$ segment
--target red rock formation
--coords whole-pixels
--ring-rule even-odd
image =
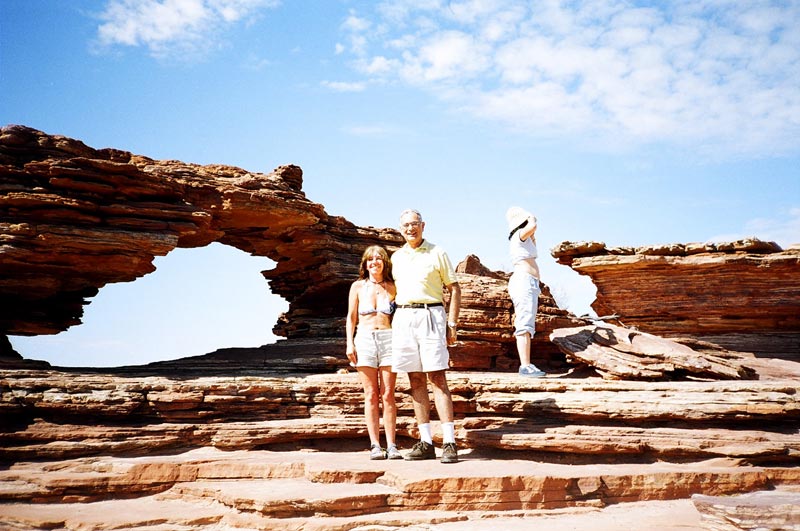
[[[234,358],[226,375],[220,375],[220,356],[205,366],[195,358],[164,365],[104,370],[0,370],[0,462],[68,458],[96,455],[139,455],[208,446],[233,450],[254,449],[286,442],[339,441],[364,438],[363,389],[357,374],[277,374],[256,358]],[[610,457],[620,460],[641,458],[698,459],[721,456],[797,466],[800,455],[800,440],[795,436],[800,418],[800,365],[784,361],[794,367],[778,379],[766,376],[761,380],[713,382],[640,382],[570,378],[530,379],[511,374],[453,371],[448,378],[462,447],[553,453],[556,457],[568,451],[571,459],[581,461]],[[401,376],[397,385],[398,431],[401,436],[416,437],[416,427],[407,379]]]
[[[195,247],[218,241],[276,261],[276,268],[264,273],[273,291],[291,303],[275,330],[288,339],[257,349],[228,349],[189,359],[107,370],[0,369],[0,524],[10,529],[162,529],[166,526],[196,529],[351,529],[355,525],[405,527],[493,516],[498,527],[528,526],[532,517],[563,509],[596,509],[576,528],[618,529],[621,520],[611,515],[609,528],[598,527],[603,505],[645,500],[686,500],[693,492],[712,496],[798,486],[799,365],[785,360],[748,360],[761,380],[725,382],[620,382],[560,375],[538,380],[484,371],[514,367],[517,359],[511,341],[511,305],[506,293],[506,274],[486,270],[474,256],[457,267],[462,288],[461,345],[452,350],[455,367],[485,370],[450,374],[462,465],[367,460],[362,387],[355,373],[334,374],[345,365],[342,340],[347,288],[355,275],[362,249],[376,242],[393,249],[403,241],[394,230],[357,227],[304,198],[301,169],[287,165],[266,176],[227,166],[202,166],[150,159],[115,150],[94,150],[77,141],[15,126],[0,130],[0,335],[55,333],[79,322],[85,299],[109,282],[129,281],[152,270],[153,257],[179,247]],[[557,308],[546,288],[541,298],[534,349],[538,354],[556,348],[546,340],[554,329],[583,323]],[[406,378],[398,378],[398,434],[403,447],[418,435]],[[629,519],[627,527],[669,529],[676,520],[687,529],[699,520],[677,518],[672,510],[666,519]]]
[[[508,273],[488,270],[475,255],[470,255],[456,267],[462,294],[459,324],[459,345],[450,349],[452,367],[459,369],[483,369],[516,370],[520,365],[513,337],[513,305],[507,292]],[[583,322],[558,307],[547,286],[543,283],[536,323],[537,329],[532,345],[533,360],[545,367],[557,367],[564,358],[556,346],[549,341],[549,333],[558,328],[576,326]]]
[[[202,166],[173,161],[158,161],[114,149],[93,149],[76,140],[45,134],[19,125],[0,129],[0,295],[0,333],[19,335],[53,334],[80,323],[83,306],[105,283],[130,281],[153,271],[153,259],[178,247],[198,247],[217,241],[277,262],[273,270],[263,272],[273,292],[289,302],[289,311],[280,317],[273,332],[287,338],[343,339],[348,288],[355,278],[362,250],[373,243],[383,245],[392,251],[404,242],[396,230],[358,227],[343,218],[328,215],[321,205],[309,201],[302,192],[302,170],[295,166],[283,166],[268,174],[253,174],[239,168],[219,165]],[[468,258],[459,276],[463,291],[460,347],[454,348],[454,366],[465,369],[512,368],[518,365],[511,338],[511,303],[505,290],[507,275],[489,272],[474,255]],[[577,324],[554,301],[545,286],[540,305],[540,330],[534,345],[535,358],[563,357],[547,340],[547,333],[557,327]]]
[[[717,496],[695,495],[691,498],[695,506],[701,514],[707,528],[717,531],[740,531],[760,529],[770,529],[783,530],[800,529],[800,493],[788,491],[760,491],[737,496]]]
[[[710,352],[700,352],[684,344],[662,338],[633,329],[616,326],[606,323],[595,323],[587,326],[571,328],[561,328],[551,333],[550,339],[566,354],[567,358],[592,367],[606,379],[645,379],[652,380],[687,377],[713,379],[757,379],[756,371],[747,366],[748,358],[708,344]]]
[[[649,500],[687,500],[693,493],[715,496],[800,486],[798,425],[800,365],[788,361],[780,379],[727,382],[626,382],[568,378],[529,379],[510,374],[450,373],[461,463],[369,461],[363,411],[363,390],[357,374],[275,375],[251,357],[248,365],[238,358],[223,366],[239,368],[220,377],[220,354],[203,372],[197,359],[157,366],[102,371],[0,370],[0,504],[4,529],[72,529],[131,528],[156,530],[180,520],[193,529],[216,529],[223,520],[231,529],[352,529],[353,523],[402,526],[464,520],[463,512],[510,519],[503,527],[531,524],[529,511],[602,506]],[[398,380],[398,433],[403,451],[417,432],[406,378]],[[768,521],[770,505],[748,513],[751,521]],[[670,529],[674,513],[647,528]],[[441,430],[433,426],[437,444]]]
[[[166,254],[177,247],[198,247],[217,241],[275,261],[275,269],[265,272],[273,292],[290,301],[290,310],[276,331],[287,337],[330,334],[330,319],[345,314],[347,280],[355,277],[362,249],[373,243],[395,248],[403,240],[395,230],[357,227],[342,218],[327,215],[321,205],[309,201],[302,192],[302,171],[296,166],[283,166],[268,174],[251,173],[236,167],[217,165],[201,166],[174,161],[158,161],[112,149],[93,149],[76,140],[45,134],[19,125],[0,129],[0,289],[0,332],[21,335],[53,334],[80,323],[83,305],[106,283],[131,281],[153,271],[153,257]],[[317,326],[312,328],[306,320],[292,324],[292,315],[306,315],[312,305]]]
[[[687,336],[709,341],[731,349],[800,360],[800,248],[782,249],[774,243],[751,239],[723,244],[679,244],[633,248],[607,248],[603,243],[563,243],[552,251],[553,256],[579,273],[590,277],[597,288],[597,297],[592,307],[600,315],[616,314],[622,323],[650,333],[667,337]]]

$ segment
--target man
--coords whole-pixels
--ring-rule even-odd
[[[435,406],[441,423],[443,443],[441,463],[458,463],[458,456],[455,442],[453,404],[446,378],[446,370],[449,366],[449,354],[447,346],[455,343],[461,293],[453,267],[447,255],[442,249],[423,239],[425,225],[419,212],[407,209],[400,215],[400,230],[407,243],[392,255],[392,265],[397,292],[396,297],[397,308],[393,322],[393,371],[408,373],[414,409],[421,440],[404,456],[406,460],[436,459],[430,425],[430,401],[428,393],[428,381],[432,386]],[[445,315],[444,304],[444,288],[450,292],[449,312]]]

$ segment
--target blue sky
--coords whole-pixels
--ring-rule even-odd
[[[25,125],[79,139],[96,148],[113,147],[158,159],[228,164],[263,173],[290,162],[304,168],[304,190],[311,200],[359,225],[396,226],[400,210],[417,207],[427,220],[426,236],[446,249],[455,263],[473,253],[492,269],[507,269],[504,211],[513,204],[537,214],[541,272],[563,306],[579,314],[588,312],[594,291],[589,281],[553,261],[548,251],[562,241],[597,240],[612,246],[726,240],[755,236],[787,246],[800,238],[800,2],[722,1],[632,2],[608,0],[557,2],[397,0],[393,1],[155,0],[5,0],[0,3],[0,123]],[[259,272],[270,267],[269,262],[217,244],[203,249],[180,249],[156,260],[157,271],[135,282],[106,286],[86,309],[84,324],[56,336],[10,339],[22,354],[62,365],[120,365],[201,354],[225,346],[256,346],[276,340],[270,330],[286,303],[270,293]]]

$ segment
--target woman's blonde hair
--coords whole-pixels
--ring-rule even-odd
[[[366,265],[369,258],[378,253],[384,264],[383,275],[384,280],[394,281],[391,262],[387,251],[381,245],[374,245],[368,247],[363,253],[360,265],[359,274],[359,279],[365,279],[369,278],[369,273]]]

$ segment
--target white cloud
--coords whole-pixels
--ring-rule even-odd
[[[337,92],[360,92],[366,89],[366,83],[362,82],[346,82],[326,81],[322,81],[322,85],[328,88]]]
[[[461,111],[545,138],[580,134],[584,141],[598,146],[612,139],[614,146],[664,142],[692,147],[702,153],[721,153],[727,157],[754,157],[796,153],[800,148],[800,72],[800,4],[781,2],[741,3],[706,1],[658,4],[640,9],[628,0],[588,0],[566,3],[554,1],[525,4],[501,0],[472,0],[445,2],[417,0],[397,0],[379,5],[375,12],[353,14],[368,31],[361,31],[348,23],[348,38],[359,43],[352,50],[355,68],[366,76],[397,80],[429,90]]]
[[[463,79],[479,73],[486,69],[489,64],[487,56],[487,47],[467,33],[452,31],[445,31],[437,34],[420,46],[415,54],[408,54],[404,60],[403,76],[412,83],[424,83],[430,81],[443,81],[453,79]]]
[[[776,217],[768,218],[755,218],[747,222],[740,232],[719,234],[708,239],[712,242],[728,242],[750,237],[754,237],[766,241],[773,241],[785,249],[792,245],[800,244],[800,207],[794,207],[785,212],[776,214]]]
[[[400,63],[397,61],[388,59],[382,56],[375,56],[368,60],[359,63],[358,70],[369,75],[378,76],[389,73],[396,69],[396,66]]]
[[[758,237],[765,240],[775,241],[780,245],[785,248],[793,244],[800,244],[800,208],[792,208],[784,217],[778,218],[758,218],[749,221],[745,228],[745,233],[754,234]]]
[[[355,32],[363,32],[369,30],[371,25],[368,19],[357,17],[351,11],[351,15],[347,17],[341,27],[345,30]]]
[[[160,58],[201,54],[213,44],[217,32],[226,26],[241,21],[262,9],[279,5],[279,0],[109,0],[99,17],[103,22],[98,28],[98,42],[102,47],[125,46],[145,46],[153,56]]]

